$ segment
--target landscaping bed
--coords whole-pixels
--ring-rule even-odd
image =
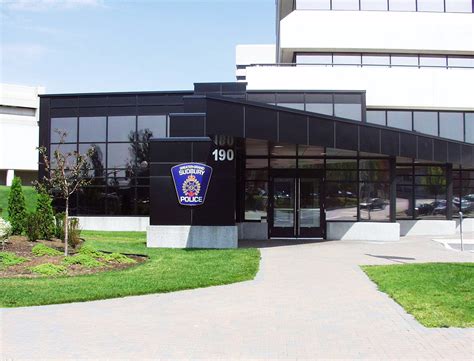
[[[125,269],[146,261],[146,256],[129,255],[125,256],[117,253],[107,253],[96,251],[87,247],[82,250],[74,251],[66,258],[63,254],[63,246],[60,240],[30,242],[25,236],[12,236],[6,244],[4,250],[0,252],[0,278],[32,278],[48,276],[75,276],[80,275],[93,274],[105,271]]]

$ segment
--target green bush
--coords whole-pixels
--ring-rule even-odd
[[[83,254],[78,253],[77,255],[65,257],[63,261],[63,264],[68,266],[71,265],[77,264],[88,268],[92,268],[104,266],[104,263],[100,262],[94,258],[89,255]]]
[[[8,200],[8,208],[9,220],[11,224],[12,228],[12,235],[21,235],[25,230],[26,206],[25,197],[23,193],[21,181],[20,177],[15,177],[12,183]]]
[[[42,264],[32,267],[29,268],[32,272],[43,275],[48,276],[53,276],[61,274],[65,272],[66,271],[66,267],[65,266],[57,265],[50,263],[44,263],[46,264]]]
[[[55,237],[61,240],[64,240],[64,220],[65,214],[64,212],[60,212],[55,214]]]
[[[36,256],[46,256],[44,255],[51,256],[59,256],[63,253],[53,248],[47,246],[41,243],[39,243],[32,248],[32,253]]]
[[[22,257],[18,256],[15,254],[11,252],[0,252],[0,266],[9,267],[7,266],[12,266],[18,264],[20,264],[27,261],[29,259]]]
[[[27,236],[30,241],[35,241],[39,239],[40,239],[41,222],[41,218],[38,213],[34,212],[36,213],[31,213],[27,214],[26,219],[25,225],[26,227],[25,231]]]
[[[69,224],[68,233],[69,235],[68,244],[75,248],[81,243],[81,237],[80,239],[81,231],[79,224],[79,218],[69,217]],[[65,214],[61,212],[56,214],[55,219],[56,226],[55,227],[55,236],[63,241],[65,237],[64,232],[64,220]]]
[[[97,250],[91,246],[87,244],[85,244],[79,248],[78,253],[81,254],[89,256],[93,258],[104,258],[104,257],[106,254],[102,252]]]
[[[110,254],[103,254],[105,255],[101,257],[104,261],[108,262],[112,262],[126,264],[136,263],[137,262],[133,259],[122,254],[118,253],[112,253]]]
[[[52,207],[51,203],[52,203],[51,197],[44,190],[40,190],[38,196],[36,211],[41,221],[39,231],[41,239],[50,239],[54,236],[55,232],[55,221]]]

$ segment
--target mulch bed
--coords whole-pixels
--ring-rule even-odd
[[[26,237],[20,236],[11,236],[5,246],[3,251],[15,253],[18,256],[23,257],[28,259],[28,261],[15,265],[7,267],[0,266],[0,278],[6,278],[17,277],[28,278],[45,277],[42,275],[34,273],[28,268],[42,264],[49,263],[57,265],[61,264],[65,256],[43,256],[39,257],[34,255],[31,251],[33,247],[39,243],[43,243],[49,247],[54,248],[60,251],[64,252],[64,247],[60,240],[44,241],[46,240],[39,240],[35,242],[30,242]],[[147,257],[134,255],[127,255],[127,257],[134,259],[136,263],[125,264],[123,263],[106,263],[105,266],[90,268],[85,267],[81,265],[71,265],[67,267],[67,272],[61,275],[73,276],[80,275],[92,274],[105,271],[118,270],[129,268],[146,261]],[[70,250],[69,255],[73,255],[76,251]],[[2,250],[0,244],[0,252]]]

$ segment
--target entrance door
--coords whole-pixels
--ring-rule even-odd
[[[324,236],[324,223],[321,198],[321,179],[313,177],[273,177],[270,202],[270,237],[287,237],[316,238]]]

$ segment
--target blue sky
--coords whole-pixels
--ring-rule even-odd
[[[235,81],[235,45],[240,44],[274,43],[274,27],[275,7],[274,0],[209,0],[205,1],[183,0],[166,1],[156,0],[0,0],[1,58],[0,82],[17,84],[46,86],[46,93],[192,89],[194,82]]]

